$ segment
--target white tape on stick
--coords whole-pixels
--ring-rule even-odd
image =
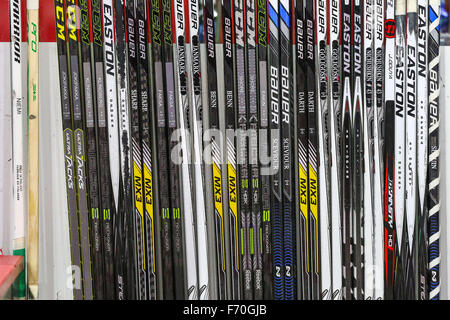
[[[39,8],[39,0],[27,0],[27,9],[30,10],[38,10]]]

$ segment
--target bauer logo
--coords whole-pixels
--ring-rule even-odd
[[[394,38],[395,36],[396,31],[396,27],[395,20],[391,19],[389,19],[385,21],[385,37],[388,38]]]

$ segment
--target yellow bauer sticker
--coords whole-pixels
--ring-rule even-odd
[[[318,249],[319,243],[319,233],[318,210],[318,197],[317,178],[317,174],[315,170],[310,166],[309,167],[309,195],[310,199],[309,201],[310,207],[310,211],[311,211],[316,223],[315,225],[316,249],[316,261],[319,261],[319,247]],[[319,264],[317,264],[317,273],[319,270]]]
[[[301,164],[298,165],[299,184],[298,188],[300,193],[299,195],[300,203],[300,213],[305,220],[306,224],[305,228],[306,236],[306,270],[309,271],[309,230],[308,207],[308,175],[305,170]]]
[[[144,212],[143,192],[142,173],[140,167],[134,162],[133,161],[134,175],[134,194],[135,206],[141,218],[142,224],[142,229],[141,234],[144,235],[145,234],[144,217],[143,210]],[[143,250],[143,257],[144,269],[145,271],[146,267],[145,262],[146,264],[145,250]],[[142,237],[142,248],[145,248],[145,243],[143,235]]]
[[[306,171],[305,171],[301,165],[299,165],[299,181],[300,211],[303,216],[304,216],[306,221],[308,221],[308,186],[307,188],[308,183],[308,179]]]
[[[145,182],[144,186],[145,202],[145,209],[151,220],[152,226],[152,246],[153,266],[153,271],[157,270],[156,269],[155,260],[156,260],[155,253],[155,241],[154,218],[154,212],[153,189],[153,184],[152,173],[148,167],[144,163],[144,178]]]
[[[223,206],[223,202],[222,181],[221,170],[215,162],[213,165],[213,179],[214,197],[215,209],[220,218],[221,222],[221,226],[222,232],[221,236],[222,240],[222,247],[223,265],[225,271],[225,252],[224,229]]]
[[[229,204],[229,208],[235,220],[235,233],[236,251],[235,249],[236,256],[236,260],[237,270],[239,270],[239,232],[238,227],[237,204],[237,183],[236,170],[232,164],[228,164],[228,186]]]
[[[309,265],[310,261],[309,260],[309,230],[308,207],[308,176],[306,171],[300,163],[299,166],[299,186],[300,212],[303,216],[305,220],[306,224],[306,250],[306,254],[307,270],[308,272],[310,267]]]

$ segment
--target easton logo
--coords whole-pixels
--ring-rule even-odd
[[[354,67],[353,71],[356,76],[361,76],[362,70],[361,66],[362,64],[362,47],[361,49],[362,41],[362,18],[360,15],[356,14],[354,16],[354,27],[353,25],[354,31],[353,29],[354,36],[353,43],[354,41],[353,55],[354,63]]]
[[[407,86],[408,87],[407,94],[406,100],[407,102],[407,115],[415,119],[416,113],[416,50],[415,46],[408,46],[407,51],[408,49],[407,55],[408,59],[407,70],[407,79],[408,77]]]
[[[395,20],[391,19],[389,19],[385,21],[385,37],[388,38],[395,38],[396,28]]]
[[[418,37],[417,46],[417,70],[418,76],[425,78],[427,77],[426,67],[427,55],[427,25],[425,20],[426,16],[426,8],[423,6],[419,6],[418,11],[419,12],[418,17],[418,24],[417,33]]]
[[[106,69],[106,73],[111,76],[115,75],[114,63],[115,65],[114,51],[113,38],[114,40],[113,22],[112,20],[113,10],[111,6],[104,4],[104,26],[105,24],[104,32],[105,42],[104,40],[105,49]]]
[[[395,113],[397,117],[403,117],[404,112],[405,92],[404,93],[405,66],[403,61],[404,57],[404,53],[403,48],[397,47],[397,59],[398,63],[396,67],[396,71],[395,86],[396,87],[395,94],[395,100],[396,104]]]
[[[351,22],[351,18],[349,14],[344,13],[343,17],[344,25],[342,45],[343,49],[343,64],[344,72],[348,74],[352,73],[351,72],[351,68],[350,64],[351,58],[351,25],[350,27]]]

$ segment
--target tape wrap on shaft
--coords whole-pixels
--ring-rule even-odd
[[[27,9],[30,10],[35,10],[39,9],[39,0],[27,0]]]

